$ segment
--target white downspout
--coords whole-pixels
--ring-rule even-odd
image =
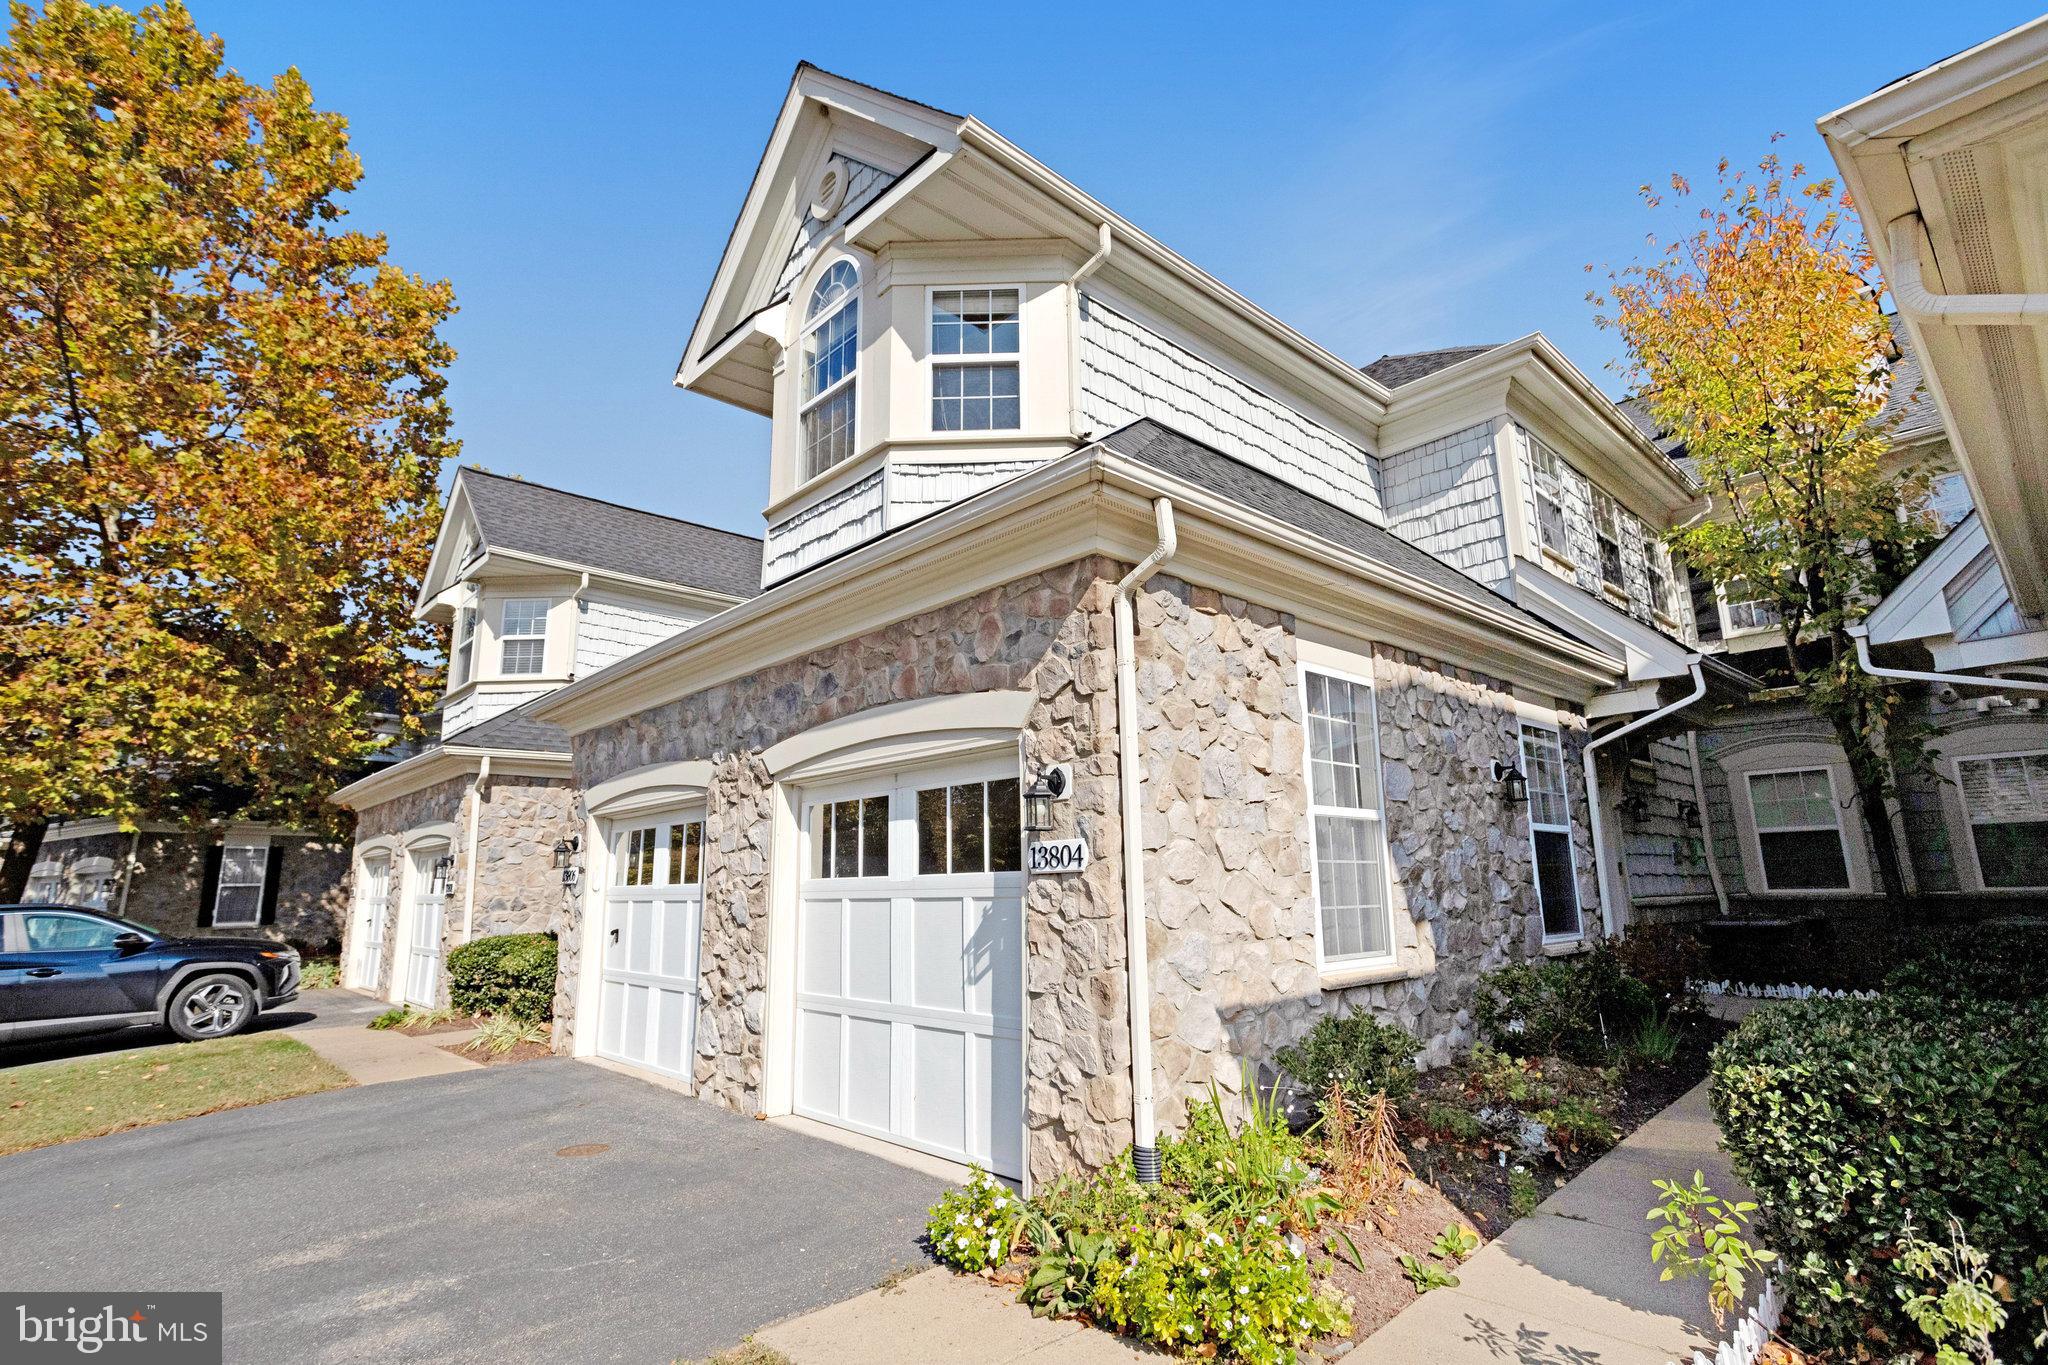
[[[490,774],[491,756],[487,754],[481,757],[478,774],[473,782],[466,823],[466,859],[463,918],[463,943],[473,942],[474,902],[477,867],[480,860],[477,845],[477,835],[484,785]]]
[[[1081,286],[1110,256],[1113,246],[1112,229],[1106,221],[1098,225],[1098,248],[1067,281],[1067,317],[1069,369],[1069,410],[1070,432],[1076,440],[1085,439],[1082,408],[1082,373],[1080,335]]]
[[[2048,294],[1934,294],[1923,282],[1920,248],[1922,222],[1918,213],[1907,213],[1889,225],[1889,239],[1894,260],[1886,283],[1899,310],[1924,321],[1953,326],[2048,326]]]
[[[1589,741],[1581,753],[1589,806],[1590,826],[1597,873],[1596,877],[1604,935],[1615,934],[1616,897],[1610,894],[1608,865],[1596,762],[1596,751],[1613,741],[1665,718],[1702,698],[1707,690],[1700,662],[1695,661],[1688,666],[1694,683],[1693,690],[1683,698]]]
[[[1729,899],[1715,853],[1715,841],[1697,740],[1697,730],[1688,729],[1686,743],[1692,780],[1699,817],[1705,860],[1720,915],[1724,920],[1729,914]]]
[[[1856,640],[1859,664],[1864,671],[1872,676],[1891,679],[1983,688],[2000,691],[2048,692],[2048,682],[2037,682],[1987,676],[1895,669],[1877,665],[1869,654],[1868,623],[1858,623],[1847,627],[1848,633]]]
[[[586,605],[584,599],[590,588],[591,573],[587,570],[582,572],[578,588],[572,598],[572,621],[570,647],[570,657],[568,675],[572,681],[576,678],[576,661],[580,640],[582,618]]]
[[[1161,1178],[1154,1111],[1149,976],[1142,820],[1142,771],[1140,764],[1133,594],[1156,569],[1174,555],[1177,545],[1172,503],[1162,496],[1153,502],[1158,538],[1156,548],[1116,585],[1113,603],[1122,859],[1127,949],[1133,1120],[1133,1161],[1138,1180],[1154,1184]]]

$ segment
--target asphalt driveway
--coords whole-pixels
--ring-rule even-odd
[[[331,1092],[0,1158],[0,1182],[20,1216],[0,1219],[0,1261],[9,1290],[224,1290],[226,1359],[250,1362],[652,1362],[712,1354],[769,1322],[868,1290],[899,1266],[925,1263],[915,1241],[940,1182],[924,1174],[588,1065],[555,1059]],[[605,1143],[595,1155],[559,1153]]]

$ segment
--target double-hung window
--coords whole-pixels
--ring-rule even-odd
[[[260,923],[269,851],[268,840],[244,843],[228,842],[222,848],[219,878],[213,910],[213,925],[218,926],[252,926]]]
[[[1306,736],[1320,956],[1323,967],[1335,968],[1392,956],[1393,947],[1384,859],[1383,815],[1373,693],[1367,683],[1322,671],[1305,670]]]
[[[1831,773],[1825,767],[1751,774],[1747,779],[1761,865],[1767,890],[1808,889],[1850,889],[1851,883]]]
[[[856,375],[859,344],[859,307],[858,274],[851,262],[837,261],[814,288],[806,313],[806,329],[802,338],[800,388],[801,476],[806,481],[851,458],[855,452]]]
[[[1542,546],[1568,561],[1571,557],[1564,507],[1565,464],[1557,453],[1537,438],[1525,432],[1530,451],[1538,531]]]
[[[1768,629],[1781,625],[1783,619],[1782,612],[1774,599],[1759,596],[1746,580],[1735,580],[1722,587],[1724,627],[1727,634]]]
[[[1604,585],[1618,591],[1625,591],[1621,535],[1621,513],[1614,499],[1603,491],[1596,489],[1594,493],[1595,528],[1600,560],[1601,577]]]
[[[458,688],[471,681],[476,625],[476,612],[474,608],[465,607],[458,610],[454,631],[454,645],[450,671],[450,688]]]
[[[506,676],[537,675],[544,671],[548,601],[541,598],[507,599],[503,604],[500,635],[501,649],[501,673]]]
[[[1645,535],[1643,546],[1648,582],[1651,609],[1656,615],[1670,619],[1676,618],[1672,594],[1672,565],[1668,546],[1655,535]]]
[[[2034,889],[2048,887],[2048,751],[1991,757],[1960,759],[1958,763],[1959,787],[1983,884],[1987,889]]]
[[[1021,424],[1020,389],[1020,290],[1013,288],[936,289],[931,296],[932,423],[934,432],[1018,430]]]
[[[1565,768],[1559,732],[1546,727],[1522,724],[1520,731],[1540,913],[1546,939],[1573,938],[1580,933],[1581,925]]]

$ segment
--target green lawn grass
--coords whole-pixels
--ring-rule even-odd
[[[13,1069],[0,1074],[0,1155],[218,1111],[344,1087],[351,1083],[347,1075],[296,1041],[275,1034],[239,1037]]]

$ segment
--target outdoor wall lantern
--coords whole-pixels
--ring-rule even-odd
[[[1033,834],[1049,832],[1053,826],[1052,802],[1064,797],[1071,786],[1068,766],[1061,764],[1046,769],[1033,784],[1024,790],[1024,829]]]
[[[580,839],[574,836],[556,842],[552,849],[553,867],[557,870],[568,870],[573,867],[575,858],[580,848]]]
[[[1528,798],[1526,779],[1520,769],[1495,759],[1492,765],[1492,777],[1501,790],[1501,800],[1509,806],[1525,803]]]
[[[455,857],[450,853],[441,855],[433,864],[433,869],[436,875],[443,876],[451,874],[455,863]]]

